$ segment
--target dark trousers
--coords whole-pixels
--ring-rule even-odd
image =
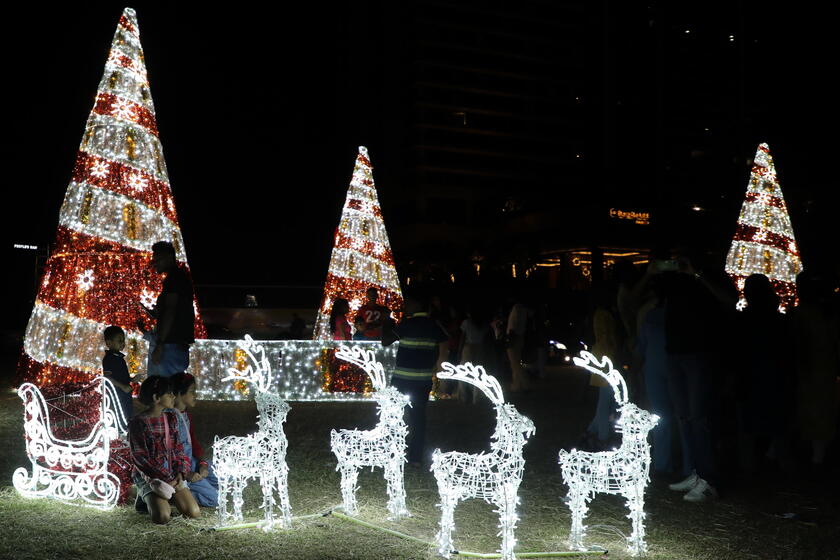
[[[681,438],[687,449],[683,449],[684,457],[684,464],[692,464],[698,475],[713,485],[717,484],[718,472],[712,436],[712,420],[713,386],[712,372],[708,368],[709,361],[707,355],[698,354],[668,354],[668,387],[677,420]]]
[[[432,385],[432,378],[414,380],[394,376],[391,380],[391,385],[399,391],[409,397],[411,406],[406,408],[408,416],[407,422],[408,428],[408,449],[407,458],[409,462],[423,462],[423,455],[425,443],[426,421],[426,409]]]

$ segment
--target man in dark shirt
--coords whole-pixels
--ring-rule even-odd
[[[119,326],[110,326],[103,330],[103,337],[108,350],[103,358],[102,365],[103,374],[114,386],[126,421],[133,417],[133,412],[131,378],[122,351],[125,347],[125,333]]]
[[[178,266],[173,245],[165,240],[153,244],[152,264],[157,272],[166,276],[154,310],[145,309],[157,320],[153,343],[150,346],[151,358],[149,362],[148,375],[158,375],[167,377],[175,373],[186,371],[189,364],[189,345],[194,342],[194,325],[195,317],[193,305],[194,294],[191,282],[183,268]]]
[[[392,330],[387,330],[383,335],[383,345],[389,345],[396,340],[401,341],[396,356],[396,365],[392,376],[391,385],[410,398],[411,406],[408,410],[408,428],[409,432],[408,463],[417,467],[422,464],[425,441],[426,419],[426,408],[432,386],[433,376],[440,368],[441,362],[445,360],[448,350],[448,335],[438,322],[430,317],[427,308],[417,296],[408,296],[404,301],[406,318]]]
[[[366,292],[367,301],[360,307],[357,313],[357,317],[361,317],[364,321],[364,339],[371,340],[381,340],[383,327],[389,317],[390,313],[388,308],[378,303],[378,290],[371,286]]]

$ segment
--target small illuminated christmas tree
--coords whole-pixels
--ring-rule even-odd
[[[332,338],[329,327],[329,316],[334,300],[339,297],[347,299],[351,308],[351,317],[347,317],[352,323],[352,316],[364,302],[366,290],[371,287],[377,288],[379,295],[379,303],[394,311],[402,308],[402,297],[398,278],[375,187],[367,148],[360,146],[355,166],[343,209],[340,222],[335,234],[335,243],[330,260],[323,298],[320,306],[314,333],[314,339],[328,340]]]
[[[139,304],[153,307],[161,287],[161,278],[150,269],[151,245],[164,239],[174,244],[179,265],[189,269],[158,133],[135,12],[126,7],[119,21],[92,111],[89,116],[61,210],[54,252],[49,256],[24,341],[24,351],[19,364],[18,378],[41,385],[85,381],[100,372],[103,349],[102,330],[109,325],[121,326],[126,332],[126,358],[131,372],[144,370],[146,347],[136,323],[147,318]],[[207,337],[196,308],[196,338]]]
[[[762,142],[757,149],[746,195],[741,210],[736,231],[727,258],[725,270],[734,280],[741,296],[737,308],[742,309],[747,305],[742,293],[746,278],[752,274],[763,274],[769,278],[780,300],[780,312],[797,304],[795,277],[803,268],[787,209],[776,173],[774,163],[767,144]]]

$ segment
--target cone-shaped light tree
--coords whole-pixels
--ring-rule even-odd
[[[89,116],[61,210],[54,249],[47,262],[25,336],[23,353],[19,365],[19,378],[41,385],[84,381],[99,373],[103,348],[102,331],[107,325],[118,325],[126,331],[126,359],[133,373],[143,368],[146,351],[137,323],[146,319],[140,303],[152,307],[161,288],[161,278],[150,268],[151,248],[156,241],[170,241],[175,248],[179,266],[187,267],[186,255],[165,164],[153,106],[135,12],[126,7],[119,21],[92,110]],[[203,325],[196,312],[196,338],[206,337]]]
[[[351,308],[351,316],[364,303],[366,290],[374,286],[379,292],[379,303],[394,311],[402,308],[402,297],[398,278],[375,187],[367,148],[360,146],[339,224],[335,234],[335,242],[331,257],[323,296],[314,331],[314,338],[324,340],[332,338],[329,328],[329,317],[334,300],[339,297],[347,299]]]
[[[771,154],[767,143],[761,143],[757,150],[746,195],[741,210],[735,234],[727,258],[725,270],[734,280],[741,296],[738,306],[741,310],[747,305],[743,297],[745,279],[752,274],[762,274],[768,277],[780,299],[780,310],[784,311],[797,304],[795,277],[803,268],[798,248]]]

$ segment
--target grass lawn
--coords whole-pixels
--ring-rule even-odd
[[[216,524],[215,510],[205,509],[200,520],[186,521],[178,517],[162,528],[125,506],[106,513],[44,500],[24,500],[10,487],[13,469],[28,465],[24,450],[21,401],[9,389],[0,394],[0,516],[0,558],[28,559],[89,558],[229,558],[239,560],[272,558],[331,559],[361,558],[382,559],[435,557],[435,549],[329,516],[298,521],[292,530],[267,532],[251,529],[221,532],[201,531]],[[826,488],[811,480],[791,478],[780,480],[769,477],[731,485],[717,503],[685,504],[680,494],[668,491],[666,481],[652,481],[647,494],[647,539],[650,559],[719,559],[723,558],[792,559],[836,558],[840,535],[836,484]],[[520,493],[520,521],[516,532],[518,552],[564,550],[571,516],[561,499],[566,494],[557,462],[557,450],[571,443],[588,422],[591,407],[581,397],[585,375],[571,370],[557,370],[542,382],[540,390],[514,400],[519,410],[533,420],[538,430],[525,448],[526,470]],[[341,503],[339,478],[329,446],[329,430],[336,427],[371,427],[375,418],[373,403],[293,403],[285,428],[288,438],[289,490],[294,516],[324,511]],[[398,523],[386,521],[385,484],[380,471],[360,473],[358,495],[361,519],[432,542],[439,518],[437,486],[427,467],[406,469],[407,504],[414,517]],[[494,421],[489,403],[473,406],[448,400],[429,404],[428,456],[435,447],[476,452],[487,448]],[[209,448],[214,435],[243,435],[253,430],[256,411],[253,403],[200,402],[194,413],[199,439]],[[631,531],[622,499],[599,495],[592,503],[587,522],[589,529],[587,543],[607,547],[611,558],[627,558],[622,534]],[[455,512],[455,545],[462,550],[489,553],[498,550],[497,518],[488,504],[474,500],[460,504]],[[245,493],[245,521],[261,520],[259,485],[251,483]],[[807,514],[809,522],[783,519],[773,514],[785,512]]]

